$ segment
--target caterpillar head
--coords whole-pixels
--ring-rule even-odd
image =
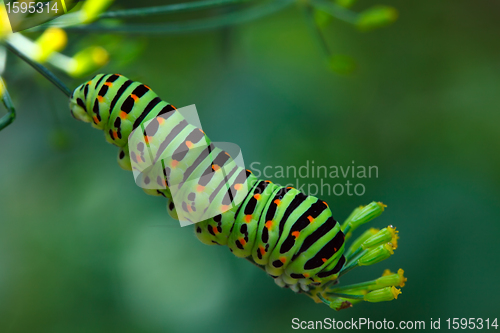
[[[86,122],[91,122],[92,120],[91,116],[87,113],[86,99],[84,93],[84,88],[86,84],[82,84],[74,90],[70,98],[70,102],[69,104],[71,113],[73,117],[79,120]]]

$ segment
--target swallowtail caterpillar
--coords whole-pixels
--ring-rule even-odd
[[[182,163],[186,173],[205,163],[212,167],[207,172],[209,176],[197,184],[197,193],[190,193],[188,197],[202,196],[210,199],[217,196],[229,206],[239,194],[241,185],[245,185],[247,190],[236,205],[220,214],[195,224],[195,233],[199,240],[208,245],[227,245],[234,255],[245,258],[266,271],[278,285],[309,296],[317,302],[322,302],[337,310],[345,308],[363,300],[375,302],[395,299],[405,280],[401,269],[398,274],[385,272],[379,279],[345,287],[336,287],[339,276],[357,266],[373,264],[388,257],[397,246],[397,232],[392,226],[379,231],[371,229],[360,236],[346,252],[345,243],[355,228],[381,214],[385,206],[375,202],[355,210],[342,226],[334,219],[327,203],[315,197],[306,195],[291,187],[281,187],[269,181],[257,179],[250,171],[230,166],[227,176],[232,179],[232,196],[227,189],[218,185],[219,180],[210,175],[233,161],[227,153],[215,150],[203,131],[188,123],[175,107],[163,101],[147,86],[117,74],[99,74],[89,81],[79,86],[70,97],[71,114],[77,119],[90,123],[96,128],[103,130],[107,141],[119,147],[118,162],[123,169],[131,170],[134,162],[139,163],[143,161],[144,144],[140,143],[133,150],[128,145],[128,137],[134,130],[144,128],[144,123],[148,122],[146,140],[160,131],[164,133],[160,152],[172,157],[166,165],[162,165],[163,176],[146,181],[167,185],[162,189],[145,189],[148,194],[165,196],[169,201],[167,210],[175,219],[179,209],[193,212],[189,205],[175,206],[172,200],[170,172]],[[208,149],[190,149],[200,141],[208,141]]]

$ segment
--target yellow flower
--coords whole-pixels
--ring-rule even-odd
[[[81,12],[83,16],[83,23],[89,23],[93,21],[98,18],[100,14],[106,10],[112,3],[115,0],[86,0],[81,8]]]
[[[38,46],[37,51],[33,56],[34,60],[41,63],[45,62],[54,52],[58,52],[62,50],[66,46],[67,42],[67,36],[65,31],[59,28],[49,28],[34,42]]]
[[[0,3],[0,40],[2,39],[9,34],[12,33],[12,30],[6,9],[4,3],[2,3],[4,2]]]

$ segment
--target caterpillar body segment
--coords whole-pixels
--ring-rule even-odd
[[[259,180],[249,171],[237,166],[228,154],[214,146],[202,130],[192,125],[170,104],[161,100],[148,86],[117,74],[100,74],[76,89],[70,97],[71,114],[77,119],[91,123],[94,127],[104,131],[107,141],[119,147],[118,162],[122,168],[136,172],[138,168],[144,170],[152,164],[150,171],[141,173],[141,187],[151,187],[144,190],[150,195],[162,195],[168,199],[167,210],[172,217],[177,218],[181,215],[190,214],[196,218],[205,216],[210,211],[221,210],[218,214],[195,224],[195,233],[199,240],[206,244],[227,245],[236,256],[249,258],[267,271],[280,286],[287,286],[296,291],[306,290],[308,285],[312,284],[317,286],[336,278],[346,261],[343,255],[345,237],[338,222],[334,220],[330,209],[326,203],[313,196],[308,196],[291,187],[282,187],[265,180]],[[128,146],[129,135],[140,132],[143,142]],[[172,198],[177,193],[188,199],[179,206],[174,205]],[[190,174],[197,174],[194,192],[182,184],[194,181]],[[221,179],[232,185],[228,187],[222,185]],[[158,152],[154,157],[149,151]]]

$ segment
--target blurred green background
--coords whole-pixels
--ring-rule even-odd
[[[364,34],[336,20],[324,30],[332,51],[353,56],[358,64],[354,74],[345,77],[331,72],[299,8],[293,6],[277,14],[246,24],[221,30],[184,35],[132,37],[146,46],[136,60],[120,67],[112,60],[103,72],[118,72],[149,85],[165,100],[177,106],[196,104],[205,131],[213,141],[231,141],[241,146],[247,165],[256,160],[265,165],[300,166],[313,159],[316,165],[377,165],[380,177],[365,180],[366,192],[363,196],[324,196],[337,220],[344,220],[354,207],[376,200],[388,204],[388,210],[370,224],[381,228],[393,223],[400,231],[400,245],[393,257],[381,264],[352,271],[342,282],[358,282],[377,277],[386,269],[404,268],[408,283],[397,301],[376,304],[364,303],[339,313],[275,285],[273,280],[247,262],[232,255],[225,247],[205,246],[195,238],[192,227],[181,228],[167,215],[163,199],[147,196],[134,183],[131,174],[120,169],[116,162],[117,149],[105,142],[102,133],[70,117],[65,97],[24,63],[10,56],[6,78],[18,112],[18,120],[0,134],[0,332],[290,332],[293,317],[308,320],[366,318],[373,320],[425,320],[428,328],[429,319],[464,318],[492,318],[498,315],[499,284],[500,132],[500,46],[498,42],[500,3],[491,1],[425,1],[383,1],[399,9],[399,21],[389,27]],[[72,45],[99,39],[99,35],[69,34]],[[73,88],[85,80],[64,79]],[[373,3],[359,0],[359,9]],[[120,3],[125,7],[134,7],[132,1]]]

